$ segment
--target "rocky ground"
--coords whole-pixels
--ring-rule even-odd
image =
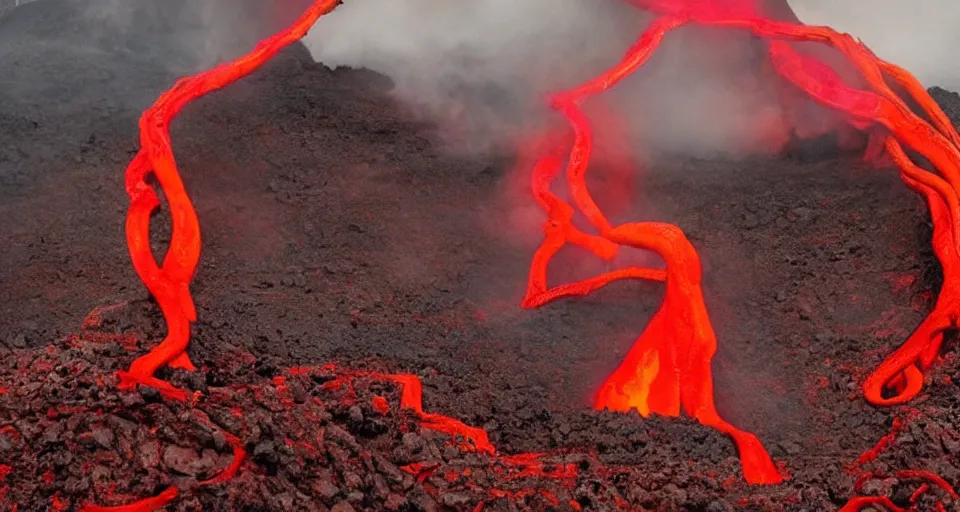
[[[720,342],[714,366],[719,408],[734,424],[756,433],[792,477],[779,487],[757,488],[744,485],[730,440],[690,421],[590,412],[590,395],[620,360],[661,298],[656,286],[621,284],[585,299],[527,312],[518,307],[538,229],[512,154],[460,156],[444,151],[436,129],[390,98],[388,79],[365,71],[325,69],[295,45],[253,76],[190,106],[173,128],[174,150],[203,227],[204,252],[193,289],[200,316],[189,353],[205,369],[197,375],[164,374],[203,394],[192,406],[165,402],[148,392],[116,392],[113,374],[162,336],[162,321],[130,266],[123,239],[123,168],[136,149],[136,118],[176,77],[199,64],[176,52],[175,37],[161,29],[101,30],[78,0],[30,3],[0,21],[0,199],[0,354],[0,472],[4,479],[0,509],[38,510],[92,503],[113,505],[179,488],[172,510],[477,510],[551,509],[835,510],[856,494],[886,495],[902,506],[925,484],[916,507],[958,506],[937,484],[902,471],[928,470],[958,484],[957,367],[950,345],[921,396],[908,407],[879,410],[865,404],[857,388],[865,375],[920,322],[939,283],[924,206],[899,182],[895,171],[866,168],[853,157],[810,154],[736,161],[663,158],[647,166],[620,221],[651,217],[676,223],[686,231],[704,260],[704,289]],[[499,454],[463,453],[414,413],[400,410],[398,386],[360,371],[414,374],[423,381],[423,408],[484,429]],[[859,482],[854,461],[893,429],[895,417],[904,419],[885,451],[862,468],[879,475]],[[231,465],[238,447],[246,453],[232,480],[201,484]],[[960,96],[935,89],[947,113],[960,121]],[[509,455],[545,452],[542,467]],[[598,168],[597,194],[616,192]],[[113,305],[98,322],[83,322],[92,309]],[[567,275],[592,270],[572,256]],[[154,234],[160,250],[166,226]]]

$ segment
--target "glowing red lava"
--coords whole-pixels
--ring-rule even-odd
[[[700,264],[695,252],[678,227],[652,222],[629,224],[613,228],[591,198],[584,179],[592,147],[589,121],[579,108],[584,101],[612,87],[645,63],[669,31],[689,23],[746,30],[767,39],[768,54],[775,70],[790,83],[824,105],[843,113],[852,126],[870,133],[871,140],[881,140],[888,153],[901,169],[904,182],[927,199],[935,226],[933,244],[947,283],[957,283],[958,204],[957,193],[960,138],[944,114],[910,73],[879,59],[853,37],[825,28],[772,21],[759,16],[755,2],[680,2],[673,0],[631,0],[633,4],[660,14],[617,65],[580,87],[553,97],[552,105],[569,120],[574,136],[567,163],[567,185],[577,207],[599,234],[586,234],[571,225],[574,209],[548,190],[560,167],[562,148],[553,148],[534,169],[533,191],[549,219],[544,226],[545,240],[533,260],[525,307],[537,307],[561,297],[585,295],[618,279],[665,280],[666,292],[663,303],[619,368],[607,380],[597,394],[595,407],[621,411],[636,409],[642,414],[679,415],[681,407],[691,416],[732,436],[739,447],[746,479],[752,483],[776,483],[782,480],[756,437],[735,428],[718,417],[713,401],[710,361],[717,345],[700,290]],[[921,391],[924,370],[938,357],[944,331],[956,326],[959,304],[956,287],[944,285],[935,309],[904,345],[894,352],[863,384],[867,400],[880,406],[904,403]],[[655,251],[666,262],[666,271],[638,268],[621,269],[587,280],[548,288],[546,274],[550,258],[567,242],[584,247],[607,260],[617,251],[608,242]],[[846,85],[834,69],[793,49],[791,41],[824,42],[840,50],[857,68],[873,91],[858,90]],[[932,121],[933,126],[911,111],[886,83],[890,79],[914,97]],[[905,155],[899,140],[927,158],[945,178],[917,166]]]
[[[335,0],[317,0],[289,28],[259,43],[251,53],[197,75],[180,80],[143,114],[140,120],[141,149],[126,170],[126,188],[131,200],[126,223],[128,248],[137,273],[159,304],[167,325],[167,337],[146,355],[136,360],[121,376],[125,388],[141,384],[155,387],[169,398],[182,400],[187,397],[179,390],[152,376],[163,365],[192,370],[196,369],[185,352],[190,337],[190,324],[196,320],[196,313],[189,287],[199,259],[201,243],[197,216],[180,178],[174,158],[169,133],[169,125],[186,104],[213,91],[224,87],[248,75],[285,47],[303,37],[320,17],[334,9],[340,3]],[[173,229],[168,251],[161,265],[156,263],[149,244],[150,216],[160,204],[157,194],[146,180],[151,174],[157,179],[169,206]]]
[[[927,199],[935,227],[933,246],[943,268],[946,283],[931,315],[864,383],[865,399],[876,405],[900,404],[914,397],[923,386],[923,372],[936,361],[945,330],[956,327],[960,298],[957,286],[960,231],[960,137],[937,105],[909,73],[879,59],[859,41],[829,29],[766,19],[755,1],[628,0],[632,4],[660,15],[616,66],[578,88],[553,96],[550,104],[568,120],[573,138],[560,138],[533,168],[533,193],[549,219],[544,224],[545,240],[534,256],[523,308],[539,307],[559,298],[586,295],[618,279],[663,280],[666,290],[663,303],[618,369],[608,378],[597,394],[595,408],[675,416],[683,412],[733,437],[740,451],[745,479],[752,483],[773,484],[783,479],[757,438],[732,426],[719,416],[714,405],[711,365],[717,342],[703,299],[699,256],[680,228],[655,221],[612,226],[590,194],[585,179],[593,147],[590,121],[581,109],[582,102],[609,89],[644,64],[671,30],[693,24],[748,31],[765,40],[771,66],[792,87],[844,115],[850,125],[869,134],[873,150],[883,149],[899,165],[904,182]],[[260,43],[250,54],[201,74],[180,80],[143,114],[140,123],[141,149],[127,169],[126,186],[131,202],[127,217],[127,241],[135,269],[160,306],[167,325],[167,338],[121,373],[122,387],[152,386],[171,399],[187,400],[186,393],[153,376],[162,365],[194,370],[185,350],[197,314],[188,288],[199,259],[201,243],[198,219],[178,173],[169,138],[169,124],[187,103],[246,76],[286,46],[303,37],[318,18],[336,7],[338,0],[317,0],[291,27]],[[549,287],[546,270],[551,259],[567,242],[585,248],[604,260],[611,260],[624,245],[656,252],[665,262],[666,269],[624,268],[582,281]],[[484,432],[443,416],[425,413],[420,406],[420,383],[414,376],[381,376],[403,385],[403,406],[415,409],[425,426],[470,441],[461,448],[495,453]],[[826,64],[796,51],[789,43],[804,41],[824,43],[838,49],[862,76],[869,89],[854,89]],[[149,244],[150,216],[161,203],[146,178],[154,175],[169,204],[173,229],[168,251],[161,265],[154,259]],[[125,507],[104,508],[89,506],[84,510],[149,510],[175,499],[178,490],[171,488],[160,495]],[[549,189],[564,165],[573,205],[564,202]],[[906,91],[923,109],[928,121],[910,110],[888,84],[888,80]],[[885,498],[856,498],[844,510],[858,510],[870,504],[900,510]],[[240,468],[244,453],[235,439],[235,462],[227,471],[206,483],[222,482]],[[906,154],[901,144],[924,157],[940,174],[919,167]],[[574,227],[572,219],[579,211],[596,231],[595,235]],[[936,476],[920,475],[922,479],[942,487]],[[517,455],[518,463],[536,464]]]

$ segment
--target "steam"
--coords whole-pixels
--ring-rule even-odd
[[[318,23],[304,41],[316,60],[330,66],[364,67],[386,74],[396,82],[396,95],[440,122],[447,138],[478,142],[484,147],[503,143],[548,116],[545,94],[570,87],[615,63],[651,19],[619,0],[351,0]],[[679,151],[696,154],[753,153],[788,135],[777,132],[781,111],[775,83],[759,74],[762,58],[748,34],[686,27],[670,35],[646,67],[604,100],[630,122],[635,141],[643,143],[643,151]],[[932,0],[921,4],[896,0],[795,0],[790,3],[806,23],[827,24],[863,37],[879,54],[916,72],[925,83],[958,83],[959,66],[946,66],[943,51],[960,43],[960,36],[952,33],[944,19],[958,16],[960,6],[950,0]]]
[[[321,19],[304,41],[316,60],[330,66],[364,67],[388,75],[394,80],[398,95],[444,123],[448,135],[473,143],[535,122],[543,112],[544,96],[550,91],[570,86],[604,69],[627,48],[645,21],[620,0],[395,0],[364,0],[343,3],[330,15]]]
[[[365,0],[346,2],[314,28],[304,41],[316,60],[330,66],[364,67],[386,74],[395,81],[397,95],[442,122],[443,133],[484,147],[508,142],[517,132],[542,122],[548,114],[546,94],[575,86],[618,62],[652,17],[618,0],[405,0]],[[607,109],[624,113],[636,136],[654,149],[704,152],[751,150],[758,137],[755,129],[775,104],[773,92],[749,77],[758,61],[749,35],[698,29],[683,29],[671,35],[639,76],[623,83],[618,94],[604,98]]]
[[[396,95],[416,112],[438,122],[446,141],[461,149],[483,150],[513,141],[548,121],[554,115],[546,105],[547,95],[587,80],[616,62],[649,22],[651,17],[618,0],[349,0],[320,20],[304,41],[316,60],[332,67],[368,68],[393,78]],[[606,109],[622,114],[640,154],[662,151],[712,155],[716,153],[751,154],[786,136],[778,123],[782,114],[775,84],[758,71],[764,58],[748,35],[731,31],[685,28],[669,35],[648,65],[602,100]],[[123,39],[110,47],[165,65],[183,75],[244,54],[258,41],[291,21],[311,0],[59,0],[83,7],[86,18],[111,41],[119,34]],[[898,0],[790,0],[791,6],[805,23],[829,25],[863,38],[880,56],[907,67],[926,84],[960,88],[960,68],[948,53],[960,43],[960,34],[950,29],[960,20],[960,5],[952,0],[905,2]]]
[[[268,36],[293,20],[300,9],[309,4],[309,0],[288,0],[284,2],[263,2],[259,0],[66,0],[79,8],[80,15],[94,35],[112,44],[111,49],[125,52],[148,59],[153,63],[160,63],[180,74],[195,72],[246,53],[261,39]],[[122,43],[117,45],[118,38]]]

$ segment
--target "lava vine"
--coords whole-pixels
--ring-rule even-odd
[[[595,408],[622,411],[636,409],[643,415],[677,416],[683,411],[702,423],[730,435],[739,447],[745,480],[757,484],[781,483],[783,477],[758,439],[721,419],[714,404],[711,360],[718,344],[703,299],[700,262],[695,249],[678,226],[656,222],[643,222],[612,226],[589,192],[585,178],[593,147],[590,121],[581,109],[583,102],[610,89],[643,65],[670,31],[689,24],[744,30],[764,39],[772,67],[794,89],[843,114],[850,125],[870,135],[869,151],[884,150],[899,167],[903,181],[926,199],[934,224],[933,246],[946,280],[932,313],[863,383],[864,397],[877,406],[902,405],[922,390],[924,372],[937,360],[945,331],[957,327],[960,310],[960,291],[956,286],[960,265],[960,136],[917,80],[901,68],[879,59],[859,41],[830,29],[769,20],[761,16],[753,0],[684,2],[677,0],[627,0],[631,4],[659,15],[617,65],[577,88],[551,97],[551,106],[567,119],[573,137],[559,137],[533,168],[531,188],[546,217],[543,242],[533,257],[527,291],[521,307],[538,308],[560,298],[583,296],[622,278],[663,281],[666,289],[663,303],[616,371],[609,376],[596,395]],[[284,47],[302,38],[319,17],[335,9],[339,0],[316,0],[291,27],[259,43],[250,54],[194,76],[179,80],[139,120],[141,149],[126,170],[126,188],[131,201],[126,220],[127,244],[136,271],[158,303],[167,325],[167,337],[120,375],[122,389],[141,385],[156,388],[168,399],[187,401],[187,394],[153,375],[163,365],[190,370],[195,369],[185,352],[196,313],[189,287],[200,256],[201,239],[197,216],[177,171],[168,126],[187,103],[250,74]],[[655,251],[666,263],[665,270],[634,267],[615,270],[586,280],[548,287],[546,270],[552,257],[568,243],[582,247],[609,262],[623,246]],[[495,453],[484,432],[440,415],[424,413],[419,402],[419,382],[415,376],[380,376],[403,385],[403,406],[415,409],[426,427],[468,440],[466,448]],[[790,42],[815,41],[837,48],[859,72],[870,89],[855,89],[824,63],[795,51]],[[155,176],[170,208],[173,230],[166,255],[158,266],[149,246],[150,217],[161,203],[148,179]],[[173,487],[156,497],[123,507],[88,507],[84,510],[152,510],[177,497]],[[551,185],[565,165],[572,206],[551,192]],[[854,498],[844,510],[874,505],[899,510],[888,498]],[[227,480],[242,464],[244,453],[236,442],[234,464],[208,484]],[[926,119],[912,111],[887,83],[894,83],[921,106]],[[914,472],[904,476],[925,481],[956,494],[937,476]],[[581,213],[598,233],[592,235],[572,225],[575,214]],[[938,173],[919,167],[903,146],[925,158]],[[917,493],[925,492],[931,486],[925,482]],[[517,461],[533,463],[519,455]]]

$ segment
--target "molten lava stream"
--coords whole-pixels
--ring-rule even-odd
[[[554,95],[552,105],[566,117],[575,135],[568,157],[567,184],[578,208],[600,233],[599,237],[585,234],[572,225],[573,208],[557,198],[549,189],[561,163],[556,153],[545,156],[533,169],[533,193],[549,217],[544,226],[545,240],[535,254],[523,307],[538,307],[559,298],[585,295],[616,280],[629,279],[666,280],[666,293],[662,306],[616,371],[604,383],[597,395],[595,408],[622,411],[636,409],[644,416],[654,413],[669,416],[678,416],[682,408],[703,424],[716,428],[734,438],[740,452],[746,481],[753,483],[778,483],[783,480],[760,441],[753,435],[739,430],[720,418],[714,406],[711,361],[716,349],[716,342],[700,289],[700,263],[695,251],[680,229],[669,224],[655,223],[630,224],[613,228],[589,193],[585,178],[593,143],[589,120],[579,107],[582,102],[611,88],[646,62],[668,32],[682,25],[684,20],[678,17],[665,17],[653,22],[619,63],[600,76],[571,91]],[[605,259],[617,249],[608,242],[654,251],[667,262],[667,271],[637,268],[617,270],[583,281],[547,288],[547,268],[551,259],[568,242],[585,247]]]
[[[864,130],[872,129],[871,138],[874,148],[881,147],[876,141],[885,139],[883,146],[901,170],[903,181],[926,198],[934,224],[933,246],[944,273],[944,284],[933,311],[902,346],[889,356],[864,383],[864,393],[867,400],[877,405],[892,405],[906,402],[918,394],[923,385],[923,371],[930,367],[938,355],[945,330],[957,327],[960,308],[957,267],[960,263],[960,201],[957,196],[960,183],[960,137],[943,112],[918,82],[903,69],[880,60],[863,45],[848,35],[840,35],[828,28],[775,22],[758,17],[748,1],[734,5],[706,2],[688,4],[667,0],[632,0],[633,4],[650,9],[667,17],[681,17],[701,24],[747,29],[765,38],[824,42],[838,48],[857,68],[873,91],[859,90],[847,86],[835,71],[817,60],[801,55],[784,41],[769,42],[769,54],[777,71],[792,84],[821,103],[846,114],[854,127]],[[930,119],[929,123],[917,115],[891,90],[887,80],[897,84],[913,97]],[[898,139],[926,158],[944,178],[920,168],[907,157]],[[843,510],[857,510],[870,505],[879,505],[898,510],[888,498],[855,498]],[[885,136],[879,129],[889,130],[891,136]]]
[[[875,123],[884,126],[930,160],[944,174],[946,182],[910,163],[894,138],[885,144],[908,183],[924,183],[921,193],[933,190],[947,206],[933,220],[941,227],[933,242],[948,283],[956,282],[960,213],[957,191],[960,162],[959,137],[943,113],[906,71],[881,61],[862,45],[829,29],[771,21],[759,17],[756,2],[703,2],[692,4],[668,0],[632,0],[634,4],[661,13],[618,65],[582,86],[553,98],[552,105],[567,117],[575,135],[567,172],[568,182],[575,204],[606,240],[656,250],[667,260],[667,293],[662,306],[619,369],[605,382],[598,396],[596,407],[677,415],[682,404],[693,416],[734,436],[744,457],[744,471],[750,481],[780,481],[756,437],[745,436],[715,415],[709,362],[716,347],[699,291],[699,264],[692,246],[680,263],[669,261],[677,247],[648,237],[664,236],[673,242],[680,239],[663,225],[635,224],[627,228],[612,228],[588,192],[584,178],[593,144],[588,118],[578,109],[580,102],[613,86],[648,60],[668,31],[687,22],[748,29],[762,37],[831,43],[847,55],[877,93],[850,89],[830,67],[800,54],[783,41],[770,41],[769,54],[776,70],[789,81],[820,102],[849,115],[854,126],[865,130]],[[922,371],[930,366],[938,354],[944,330],[956,326],[960,302],[954,286],[943,289],[934,311],[909,339],[865,382],[865,397],[877,405],[901,404],[916,395],[922,387]],[[559,165],[554,156],[547,156],[534,171],[534,192],[549,217],[544,229],[546,238],[534,258],[524,307],[535,307],[564,296],[585,295],[615,279],[631,277],[630,273],[608,274],[590,280],[547,289],[546,268],[552,256],[568,241],[589,248],[604,258],[602,242],[570,226],[573,210],[546,191],[554,173],[542,169]],[[916,98],[933,122],[933,127],[913,113],[885,82],[884,72]],[[696,340],[682,331],[683,322],[696,323],[691,332],[704,333],[694,351],[663,340]],[[694,293],[679,293],[671,284],[677,266]],[[892,386],[898,393],[894,398],[883,397],[883,391]],[[747,469],[748,459],[758,462],[759,468]],[[678,382],[662,375],[682,375]],[[684,400],[685,391],[699,398]]]
[[[933,245],[935,254],[941,265],[944,284],[933,310],[914,331],[905,343],[893,352],[864,382],[864,393],[869,401],[878,405],[893,405],[907,402],[919,393],[924,383],[923,372],[933,364],[939,354],[945,330],[957,327],[956,311],[960,311],[960,289],[953,284],[960,283],[960,257],[956,241],[958,216],[947,203],[944,195],[956,201],[956,196],[939,187],[928,184],[932,179],[936,183],[944,183],[938,177],[919,168],[908,159],[897,141],[891,137],[887,142],[888,152],[903,170],[902,178],[905,183],[920,194],[924,195],[929,208],[933,225]],[[885,396],[888,390],[893,392],[893,396]]]
[[[283,48],[303,37],[319,17],[331,11],[340,3],[336,0],[317,0],[287,29],[259,43],[251,53],[200,74],[180,80],[143,114],[140,121],[141,148],[126,172],[126,188],[131,200],[126,226],[128,247],[138,275],[158,302],[167,325],[167,337],[146,355],[134,361],[128,372],[120,372],[123,389],[141,384],[157,388],[168,398],[183,400],[187,397],[184,393],[153,377],[156,370],[165,364],[191,370],[195,369],[185,352],[190,337],[190,324],[196,320],[196,311],[188,288],[200,256],[200,235],[197,217],[179,175],[173,155],[169,133],[170,123],[187,103],[230,84],[251,73]],[[151,173],[156,177],[170,207],[172,222],[172,233],[168,251],[162,265],[158,266],[150,250],[149,241],[150,215],[160,204],[156,194],[146,180]]]
[[[932,245],[943,270],[944,282],[934,309],[901,347],[894,351],[864,382],[864,394],[868,401],[877,405],[892,405],[905,403],[917,395],[923,387],[923,371],[932,365],[939,353],[944,331],[956,327],[960,309],[960,289],[950,284],[960,282],[960,254],[958,250],[960,207],[956,185],[949,182],[950,176],[956,172],[960,158],[960,150],[951,141],[957,138],[956,133],[945,137],[907,109],[871,92],[855,90],[843,84],[832,70],[798,54],[785,44],[770,45],[777,67],[783,75],[825,104],[842,109],[859,121],[872,121],[893,129],[893,136],[887,138],[885,145],[887,152],[901,169],[901,177],[915,190],[927,197],[935,227]],[[933,134],[927,143],[915,139],[911,148],[927,157],[939,169],[947,169],[945,180],[933,173],[920,168],[908,158],[896,138],[902,131],[915,137],[918,132]],[[937,197],[936,206],[929,199],[931,193]],[[894,396],[886,396],[886,391],[892,391]]]
[[[317,0],[287,29],[261,42],[251,53],[203,73],[180,80],[143,114],[140,121],[141,149],[127,168],[125,182],[131,202],[128,212],[126,226],[128,246],[136,272],[160,306],[168,331],[164,340],[147,354],[134,361],[128,372],[118,372],[122,388],[132,388],[139,384],[156,388],[167,398],[183,401],[187,398],[184,392],[154,377],[155,371],[165,364],[189,370],[195,369],[185,352],[190,336],[190,324],[196,320],[196,310],[188,288],[200,256],[200,235],[198,219],[180,178],[173,155],[169,132],[171,122],[186,104],[210,92],[226,86],[249,74],[286,46],[302,38],[321,16],[331,11],[339,4],[339,0]],[[149,243],[150,216],[160,204],[157,194],[147,182],[150,173],[156,177],[170,207],[172,222],[172,233],[168,251],[161,266],[156,264]],[[172,486],[158,496],[120,507],[84,506],[83,511],[120,511],[131,512],[155,510],[176,498],[178,490]],[[236,473],[245,456],[239,440],[230,436],[230,442],[234,450],[234,461],[224,472],[200,485],[216,484],[228,480]]]

